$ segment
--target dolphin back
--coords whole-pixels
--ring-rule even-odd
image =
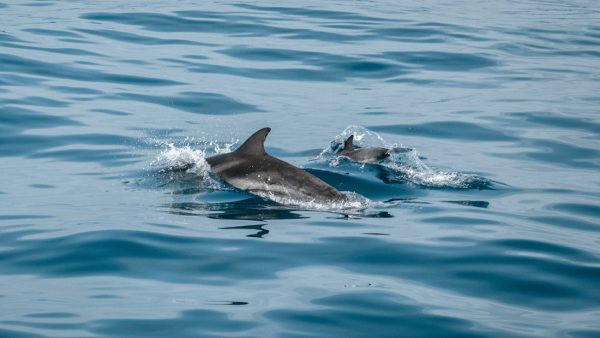
[[[212,156],[206,159],[211,168],[212,172],[231,185],[237,188],[281,203],[312,202],[326,203],[348,201],[346,196],[330,185],[313,175],[282,160],[276,158],[266,153],[264,147],[265,140],[271,128],[263,128],[253,134],[236,150],[230,153]]]

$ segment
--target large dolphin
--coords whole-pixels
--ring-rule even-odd
[[[394,148],[390,149],[381,147],[357,148],[354,146],[353,141],[354,135],[351,135],[345,140],[343,148],[338,151],[337,154],[339,156],[344,156],[361,163],[378,163],[383,160],[389,157],[392,153],[396,152],[399,153],[411,151],[413,149],[407,148]]]
[[[230,153],[213,156],[206,159],[213,173],[234,187],[276,201],[327,203],[348,201],[346,196],[325,182],[305,171],[266,153],[264,145],[267,136],[271,129],[267,127],[259,130],[252,135],[236,150]]]

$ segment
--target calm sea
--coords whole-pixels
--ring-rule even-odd
[[[0,1],[0,337],[600,337],[600,3],[596,1],[269,1]],[[278,204],[235,190],[210,175],[204,157],[236,149],[252,132],[266,126],[273,128],[266,142],[267,152],[314,174],[360,201],[357,209]],[[358,145],[413,148],[380,165],[361,165],[333,156],[340,142],[353,133]]]

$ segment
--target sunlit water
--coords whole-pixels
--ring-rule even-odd
[[[257,2],[125,1],[0,1],[0,337],[600,337],[600,21],[600,4],[596,1],[499,1],[486,3],[445,1]],[[281,200],[277,203],[235,190],[212,174],[205,158],[233,150],[253,132],[265,125],[273,128],[266,143],[268,153],[305,169],[352,197],[353,205],[319,205]],[[353,133],[358,146],[410,147],[377,165],[360,164],[334,156],[342,141]]]

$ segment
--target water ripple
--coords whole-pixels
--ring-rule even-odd
[[[140,76],[121,74],[108,73],[61,64],[55,64],[8,54],[4,54],[0,53],[0,62],[2,65],[1,71],[21,74],[25,74],[55,78],[61,78],[73,80],[95,82],[105,82],[126,83],[134,85],[149,86],[161,86],[178,84],[180,82],[169,80]]]
[[[598,244],[600,140],[598,51],[600,27],[596,22],[600,9],[594,1],[503,1],[472,6],[458,2],[309,2],[298,4],[155,2],[65,2],[48,0],[0,3],[0,175],[0,337],[163,337],[334,337],[338,336],[417,337],[598,337],[600,266]],[[236,190],[211,175],[205,156],[234,150],[249,134],[267,125],[274,129],[266,144],[269,154],[306,170],[336,188],[365,196],[361,210],[320,210],[280,204]],[[411,149],[381,162],[365,164],[336,156],[348,135],[354,135],[355,146]]]

